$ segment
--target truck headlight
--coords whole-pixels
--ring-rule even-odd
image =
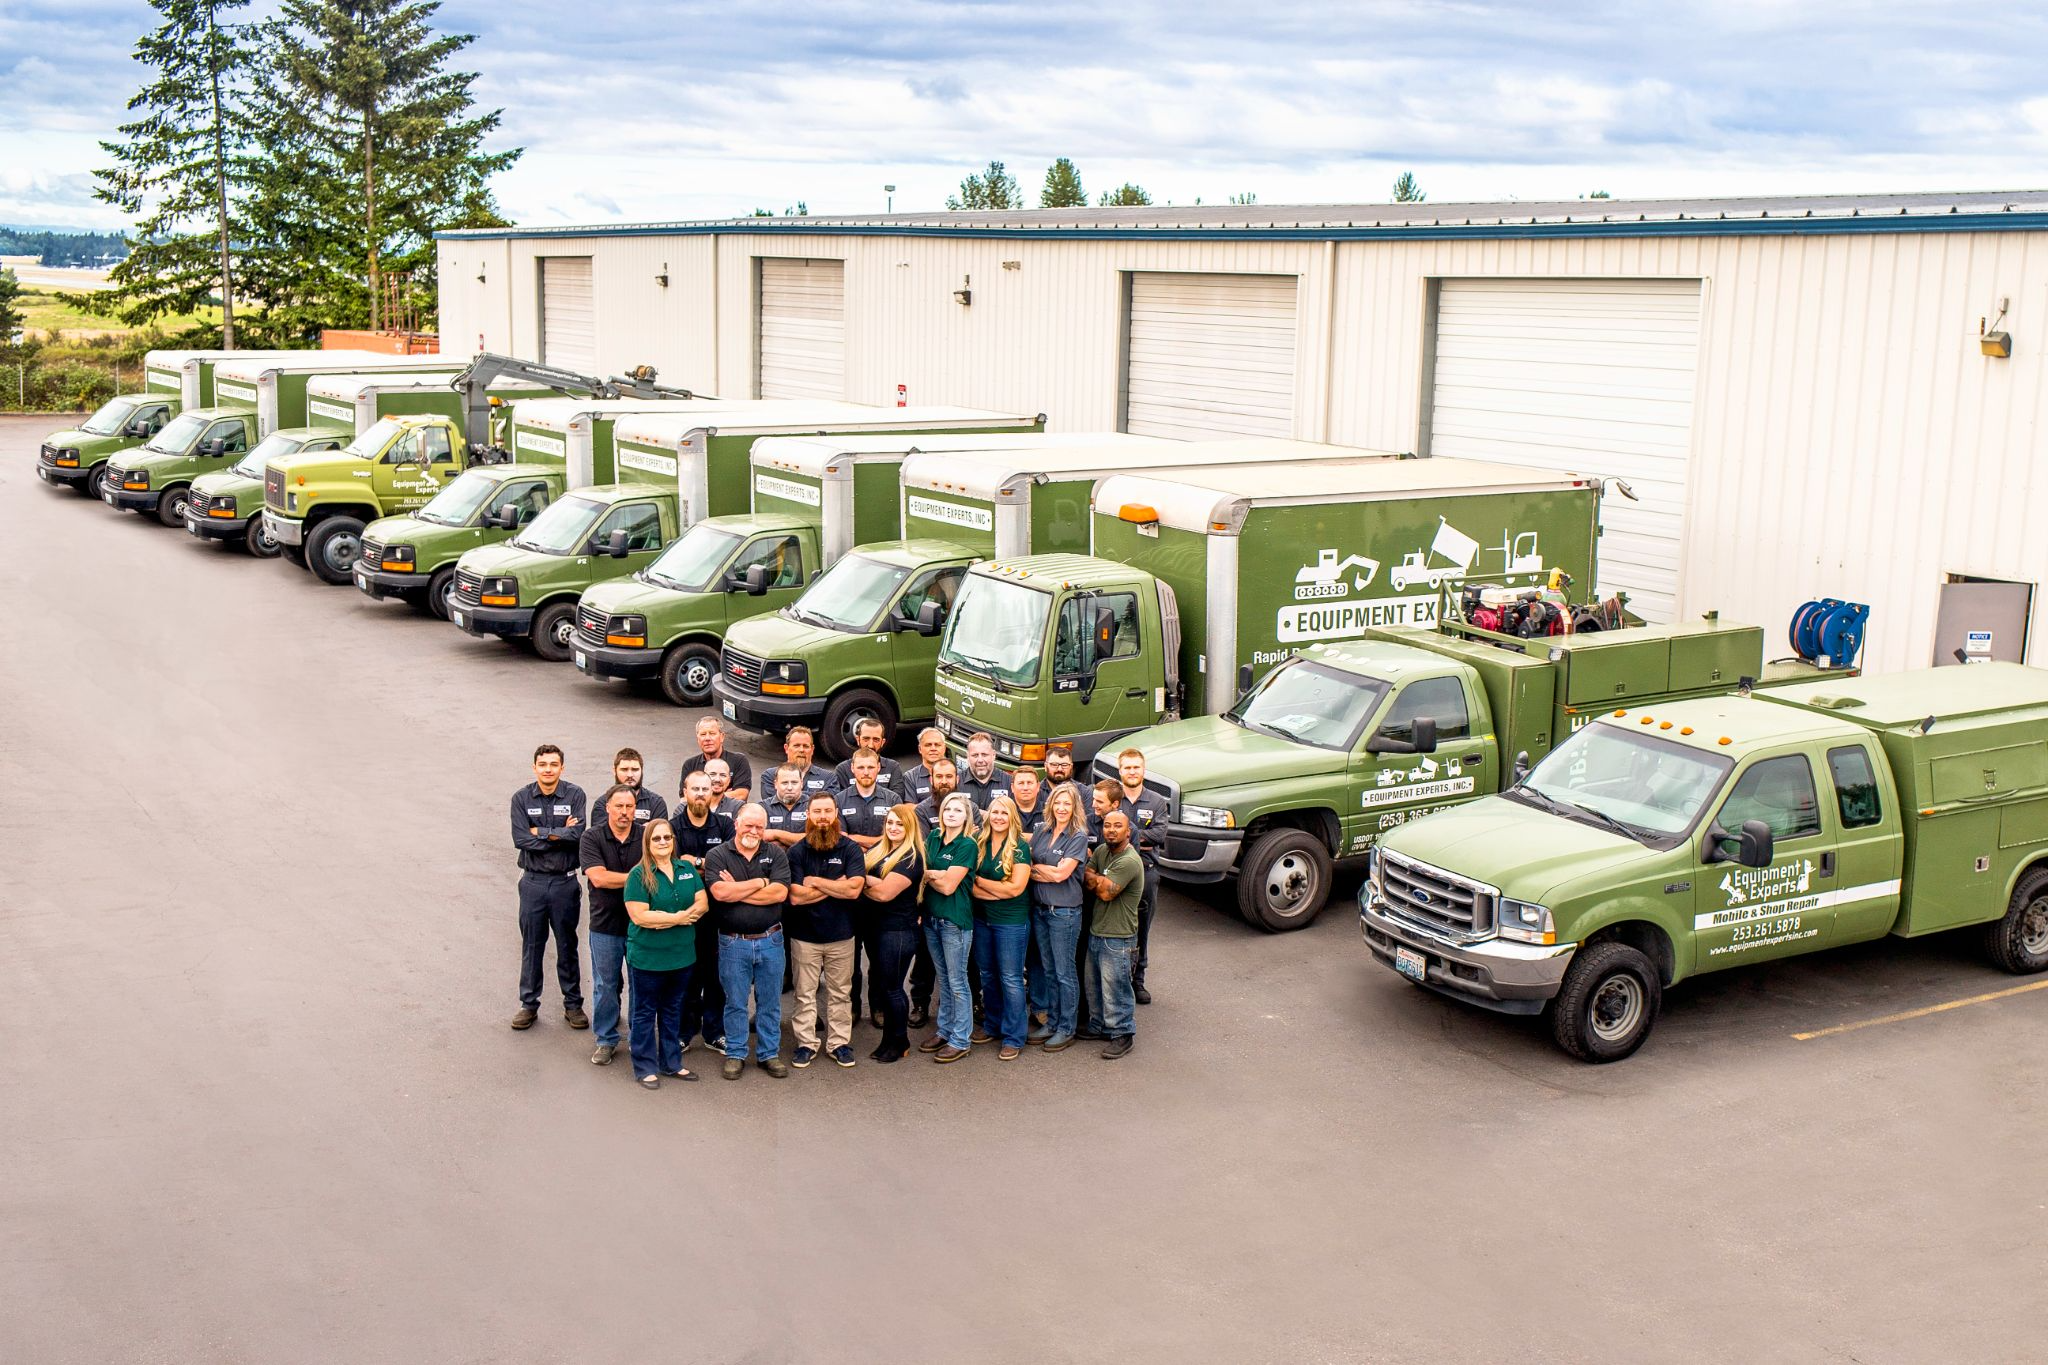
[[[1017,761],[1021,759],[1022,748],[1019,742],[1011,739],[999,738],[996,742],[996,750],[999,758]]]
[[[801,661],[770,661],[764,665],[760,690],[765,694],[792,697],[802,697],[807,695],[807,664]]]
[[[380,557],[380,567],[385,570],[400,572],[412,572],[415,566],[415,549],[409,545],[391,545],[383,548]]]
[[[485,579],[480,587],[480,605],[509,607],[518,605],[518,590],[516,577],[502,576]]]
[[[145,491],[150,488],[149,472],[145,470],[122,470],[119,475],[121,486],[124,490]]]
[[[1230,829],[1235,827],[1234,815],[1229,809],[1190,805],[1182,805],[1180,817],[1182,823],[1191,826],[1215,829]]]
[[[298,494],[295,492],[287,492],[287,510],[291,512],[296,512],[298,503]]]
[[[1541,945],[1553,945],[1556,939],[1552,917],[1547,908],[1539,904],[1507,898],[1503,898],[1498,904],[1497,919],[1497,933],[1501,938]]]
[[[644,647],[646,643],[647,623],[644,615],[624,615],[608,619],[605,637],[606,645],[624,647]]]
[[[74,448],[57,448],[52,451],[53,463],[59,466],[76,468],[80,465],[80,452]]]

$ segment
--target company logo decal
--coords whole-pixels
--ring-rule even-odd
[[[546,455],[566,456],[566,446],[562,439],[521,429],[516,433],[515,448]]]
[[[993,531],[993,509],[959,505],[913,494],[907,496],[906,507],[909,515],[956,526],[985,531]]]
[[[355,412],[353,406],[309,398],[308,408],[312,414],[351,423],[355,420]]]
[[[1327,546],[1316,549],[1314,560],[1297,569],[1292,592],[1297,604],[1280,608],[1276,620],[1276,639],[1288,645],[1358,637],[1375,627],[1428,625],[1434,623],[1439,586],[1474,573],[1540,576],[1545,570],[1536,532],[1506,533],[1499,546],[1486,547],[1442,518],[1429,546],[1407,551],[1385,574],[1381,595],[1365,596],[1382,578],[1382,563],[1370,555]],[[1255,652],[1254,663],[1277,662],[1291,651]]]
[[[800,483],[766,474],[757,474],[755,480],[755,490],[758,495],[815,507],[821,505],[821,489],[816,485]]]
[[[1425,754],[1411,769],[1383,768],[1376,775],[1376,788],[1362,793],[1362,808],[1367,809],[1419,800],[1430,800],[1474,793],[1476,779],[1463,773],[1462,760],[1453,758],[1441,763]]]
[[[616,454],[616,462],[619,467],[637,470],[674,478],[678,473],[678,460],[673,457],[645,452],[621,450]],[[557,450],[561,449],[558,441]]]

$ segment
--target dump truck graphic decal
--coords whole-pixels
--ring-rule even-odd
[[[1292,594],[1298,604],[1282,607],[1276,616],[1276,640],[1289,645],[1359,637],[1375,627],[1427,626],[1435,623],[1438,588],[1472,573],[1482,554],[1481,543],[1440,516],[1429,546],[1405,552],[1385,578],[1390,594],[1368,598],[1359,597],[1378,580],[1382,564],[1372,556],[1335,547],[1319,547],[1315,561],[1296,570]],[[1502,560],[1499,570],[1489,563],[1477,566],[1487,571],[1540,576],[1545,570],[1536,532],[1504,533],[1501,544],[1483,552]]]

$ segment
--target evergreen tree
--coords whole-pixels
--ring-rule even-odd
[[[0,353],[7,351],[14,343],[15,335],[23,326],[25,316],[19,305],[20,284],[14,271],[10,269],[0,269]]]
[[[968,176],[962,181],[959,194],[947,199],[948,210],[977,209],[1013,209],[1023,207],[1017,180],[1008,173],[1002,160],[992,160],[983,174]]]
[[[1151,197],[1142,187],[1127,182],[1116,190],[1103,192],[1098,202],[1102,206],[1149,206],[1152,202]]]
[[[200,309],[217,290],[223,307],[221,344],[235,347],[234,248],[241,227],[236,211],[240,188],[235,168],[248,139],[249,27],[219,22],[218,12],[244,7],[248,0],[149,0],[163,22],[137,42],[134,56],[153,76],[126,106],[139,117],[118,127],[123,141],[100,143],[115,164],[95,172],[95,197],[136,218],[132,252],[109,272],[113,289],[95,301],[132,325]]]
[[[1426,195],[1411,172],[1403,171],[1392,186],[1392,197],[1394,202],[1403,203],[1420,203],[1426,199]]]
[[[1040,198],[1040,206],[1046,208],[1085,207],[1089,202],[1078,171],[1071,159],[1060,157],[1048,168]]]
[[[501,122],[501,111],[475,112],[471,88],[477,75],[448,69],[449,60],[474,40],[474,35],[436,33],[431,24],[440,0],[283,0],[278,18],[262,30],[270,64],[259,133],[268,160],[260,188],[267,249],[279,251],[281,266],[294,250],[321,249],[320,271],[336,292],[323,299],[329,325],[362,322],[375,329],[386,325],[382,278],[387,271],[409,272],[421,313],[432,316],[435,230],[503,224],[487,185],[489,177],[514,163],[521,151],[486,152],[482,142]],[[287,271],[267,271],[275,287]]]
[[[1254,192],[1231,193],[1227,201],[1232,206],[1250,206],[1256,204],[1258,198]]]

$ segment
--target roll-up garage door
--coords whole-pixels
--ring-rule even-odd
[[[542,285],[542,362],[584,374],[597,373],[592,262],[590,257],[546,257],[541,259]]]
[[[1138,435],[1198,439],[1229,435],[1293,436],[1294,426],[1297,276],[1133,272],[1129,281],[1122,429]]]
[[[758,277],[758,393],[761,398],[817,398],[838,400],[845,398],[844,263],[840,260],[760,258]]]
[[[1613,490],[1603,502],[1599,563],[1601,591],[1626,590],[1633,610],[1652,622],[1675,617],[1699,330],[1700,288],[1697,280],[1450,280],[1441,282],[1437,313],[1429,453],[1622,478],[1640,499],[1632,503]]]

